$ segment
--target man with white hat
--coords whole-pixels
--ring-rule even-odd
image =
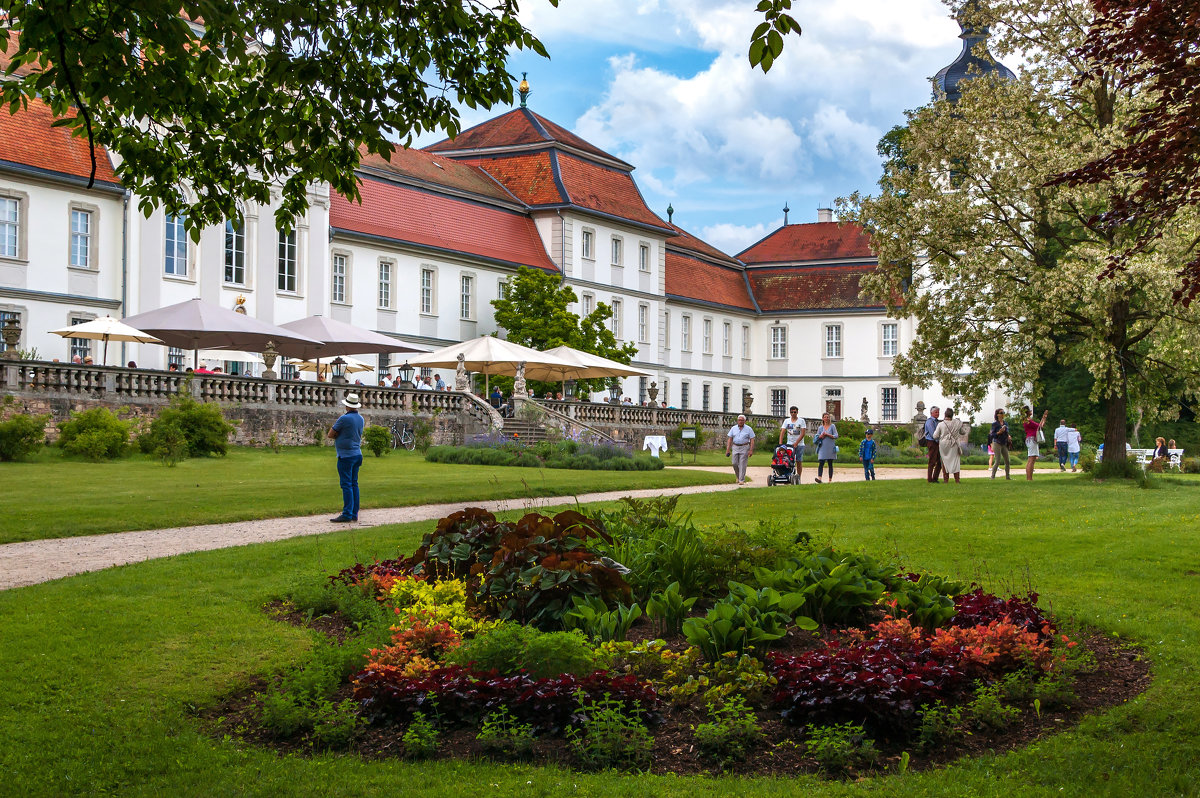
[[[343,508],[340,515],[329,520],[336,523],[344,523],[358,520],[359,504],[358,472],[362,463],[361,441],[364,428],[364,420],[357,410],[362,406],[358,393],[348,393],[341,403],[348,409],[334,424],[327,434],[328,438],[335,441],[338,473],[343,496]]]

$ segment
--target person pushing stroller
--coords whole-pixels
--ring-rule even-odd
[[[781,424],[779,444],[784,444],[786,439],[786,445],[792,449],[795,457],[795,484],[799,484],[802,471],[802,460],[805,449],[805,437],[807,430],[807,423],[805,419],[798,416],[798,407],[792,406],[789,410],[789,417],[784,419]]]

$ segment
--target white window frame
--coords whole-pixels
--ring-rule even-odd
[[[68,212],[69,247],[68,258],[68,268],[93,271],[98,270],[98,258],[99,254],[98,237],[98,228],[99,210],[98,206],[76,202],[70,202]],[[87,221],[87,230],[82,232],[76,230],[76,214],[82,215]],[[82,241],[84,250],[82,262],[76,262],[76,241]]]
[[[649,305],[641,302],[638,306],[638,341],[641,343],[648,343],[649,309]]]
[[[685,410],[690,409],[690,381],[686,380],[682,380],[680,384],[680,409]]]
[[[789,406],[788,401],[788,392],[786,387],[770,387],[769,392],[771,403],[771,414],[777,417],[783,417],[787,415]]]
[[[899,386],[893,385],[880,386],[879,398],[880,402],[880,418],[881,422],[899,422]],[[890,403],[885,400],[887,391],[893,391],[896,399]],[[890,418],[888,411],[889,404],[892,404]]]
[[[750,325],[743,324],[742,327],[742,359],[749,359],[751,355],[751,330]]]
[[[24,252],[23,241],[25,209],[27,205],[23,197],[7,192],[0,195],[0,226],[0,258],[12,260],[22,259]]]
[[[72,362],[76,354],[82,359],[93,355],[92,339],[78,338],[68,338],[68,362]],[[97,317],[93,314],[75,312],[68,315],[68,326],[74,326],[94,320]]]
[[[581,232],[581,258],[587,260],[595,260],[595,255],[594,249],[595,233],[594,229],[588,228],[583,228]]]
[[[623,238],[619,236],[612,236],[610,245],[611,253],[611,265],[614,267],[623,267]]]
[[[164,213],[164,221],[163,274],[168,277],[181,278],[185,279],[189,276],[190,242],[186,229],[186,215],[173,215],[169,213]]]
[[[475,275],[472,273],[462,273],[459,281],[460,289],[460,319],[470,321],[475,319]]]
[[[244,217],[239,224],[232,219],[226,219],[223,231],[223,242],[222,255],[223,267],[222,276],[223,282],[227,285],[245,286],[247,273],[246,262],[246,227]],[[239,279],[238,275],[239,269],[241,273]]]
[[[771,335],[771,344],[770,359],[775,360],[787,360],[788,339],[787,330],[786,325],[774,325],[770,327]]]
[[[651,271],[650,256],[651,248],[649,244],[642,242],[639,245],[639,271],[647,273]]]
[[[437,271],[435,267],[422,265],[419,272],[419,314],[425,316],[436,316],[437,301]]]
[[[611,304],[610,328],[613,334],[618,341],[623,341],[623,303],[621,299],[617,297],[611,297]]]
[[[839,359],[843,358],[843,329],[842,324],[838,323],[824,324],[824,359]]]
[[[377,273],[378,279],[377,302],[378,309],[393,310],[392,291],[395,276],[396,264],[393,260],[381,258],[377,262]]]
[[[342,251],[335,251],[331,253],[330,272],[330,301],[334,304],[349,304],[350,253]]]
[[[711,410],[711,392],[712,384],[708,382],[704,382],[702,385],[702,395],[701,410],[707,412]]]
[[[712,354],[712,318],[702,318],[702,353],[708,355]]]
[[[589,293],[583,293],[581,296],[581,317],[585,318],[591,315],[595,308],[595,299],[593,294]]]
[[[663,322],[664,336],[663,349],[668,351],[671,349],[670,332],[671,314],[669,310],[663,310]]]
[[[691,323],[692,317],[688,314],[681,314],[681,350],[685,352],[691,352]]]
[[[723,346],[722,348],[723,356],[728,357],[732,355],[732,326],[731,322],[725,321],[723,324]]]
[[[887,358],[894,357],[899,354],[899,326],[897,322],[880,322],[880,356]],[[891,338],[888,337],[889,330],[892,334]]]
[[[299,293],[300,279],[299,256],[299,239],[297,229],[287,230],[281,229],[277,231],[276,264],[276,289],[278,293],[295,295]]]

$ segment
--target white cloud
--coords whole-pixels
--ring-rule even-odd
[[[731,255],[735,255],[763,238],[769,233],[782,226],[782,219],[778,219],[768,224],[741,225],[726,223],[720,223],[703,227],[699,235],[706,242]]]

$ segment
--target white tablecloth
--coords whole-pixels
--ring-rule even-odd
[[[649,435],[644,437],[643,449],[649,449],[652,457],[659,457],[659,451],[665,451],[668,449],[666,436],[660,435]]]

